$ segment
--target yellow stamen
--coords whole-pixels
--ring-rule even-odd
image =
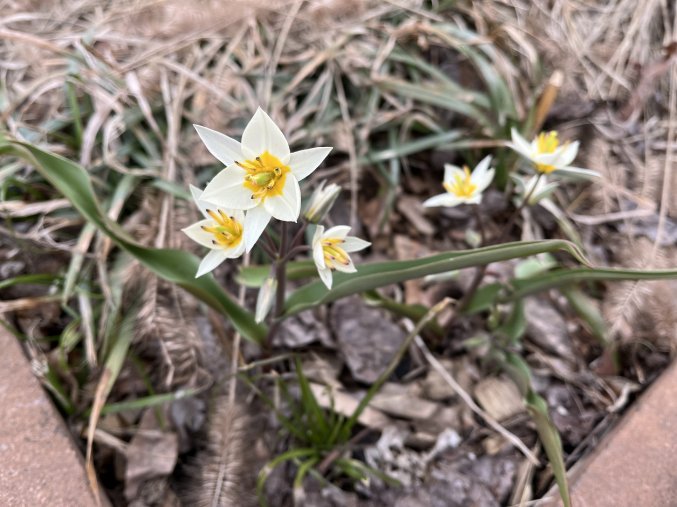
[[[339,245],[345,242],[343,239],[335,238],[322,239],[322,245],[325,263],[328,268],[333,270],[336,269],[336,262],[346,266],[350,265],[350,257]]]
[[[559,146],[559,141],[557,131],[552,131],[547,133],[543,132],[539,134],[536,140],[537,154],[550,154],[555,152]],[[548,174],[552,172],[556,169],[553,165],[535,163],[536,169],[540,172]]]
[[[232,248],[238,245],[242,239],[243,228],[241,223],[226,214],[223,210],[219,209],[217,211],[206,209],[207,214],[214,220],[214,224],[210,226],[202,226],[203,231],[213,234],[214,238],[212,244],[226,248]]]
[[[287,173],[290,173],[290,168],[282,163],[278,158],[266,151],[253,160],[247,160],[243,162],[236,162],[237,165],[247,171],[243,185],[253,193],[252,199],[257,199],[264,200],[265,198],[282,194],[286,179]]]
[[[446,190],[458,197],[465,198],[469,198],[473,196],[478,186],[474,184],[471,179],[471,173],[468,167],[465,165],[463,169],[464,173],[463,177],[458,173],[454,175],[454,182],[444,182],[443,185]]]

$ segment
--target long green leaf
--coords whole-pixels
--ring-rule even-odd
[[[182,287],[229,317],[235,327],[245,338],[258,342],[264,339],[266,332],[265,327],[254,322],[253,316],[236,303],[215,281],[210,275],[195,279],[195,275],[199,262],[198,258],[188,252],[177,250],[148,248],[137,243],[115,223],[109,220],[103,212],[94,192],[89,176],[84,168],[66,158],[50,153],[30,144],[5,138],[0,135],[0,154],[13,155],[27,160],[60,192],[64,195],[83,216],[109,237],[121,248],[129,252],[152,271],[159,276]]]
[[[574,268],[554,271],[533,278],[514,280],[511,284],[512,289],[503,300],[516,300],[535,293],[550,289],[569,285],[581,282],[602,281],[657,280],[677,278],[677,269],[665,270],[640,270],[605,268]]]
[[[544,448],[549,462],[552,468],[564,506],[571,507],[570,495],[563,456],[563,451],[560,436],[549,415],[547,404],[545,400],[533,390],[529,366],[518,354],[507,352],[502,362],[503,368],[516,384],[524,397],[529,412],[535,424],[539,438]]]
[[[304,286],[294,292],[287,300],[284,316],[288,316],[318,305],[325,304],[350,295],[364,292],[388,285],[422,277],[428,275],[522,257],[561,250],[569,252],[580,262],[587,264],[587,260],[576,246],[565,240],[549,240],[545,241],[517,242],[471,250],[445,253],[414,260],[384,262],[361,265],[355,274],[335,273],[333,289],[329,290],[319,281]]]

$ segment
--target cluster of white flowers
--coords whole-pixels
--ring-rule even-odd
[[[600,176],[596,171],[570,166],[578,154],[579,142],[560,144],[558,135],[555,131],[539,133],[530,143],[515,130],[511,129],[511,141],[507,145],[529,162],[538,173],[526,181],[519,176],[515,176],[518,194],[523,198],[527,198],[529,206],[535,204],[555,190],[557,182],[547,182],[547,176],[556,171],[563,175],[587,178]],[[451,207],[461,204],[480,204],[484,190],[489,186],[496,171],[490,167],[491,157],[487,156],[471,171],[467,166],[462,169],[456,166],[445,164],[444,180],[442,184],[446,192],[428,199],[423,204],[428,207],[440,206]]]
[[[235,258],[252,249],[266,228],[272,218],[288,222],[297,222],[301,209],[301,194],[299,182],[310,175],[325,159],[332,148],[322,146],[291,153],[287,140],[279,128],[260,107],[245,128],[240,143],[228,136],[195,124],[197,132],[211,154],[226,166],[207,185],[203,192],[192,186],[191,191],[196,204],[206,218],[183,230],[190,238],[211,249],[200,264],[196,277],[201,276],[213,270],[226,259]],[[333,227],[325,232],[322,226],[318,225],[312,244],[313,255],[320,277],[329,289],[332,284],[332,271],[355,272],[355,268],[348,254],[368,247],[370,243],[347,235],[350,228],[346,226]],[[311,198],[305,216],[308,222],[316,224],[326,215],[341,188],[333,184],[325,188],[323,182]]]
[[[325,160],[332,147],[319,147],[293,152],[281,130],[260,107],[245,128],[240,143],[226,135],[195,124],[197,132],[211,154],[224,164],[225,168],[212,179],[203,191],[191,186],[191,194],[205,218],[183,230],[189,237],[210,250],[199,266],[197,277],[210,272],[225,260],[235,258],[251,250],[273,218],[288,222],[298,222],[301,210],[301,194],[299,182],[310,175]],[[528,180],[513,174],[518,195],[532,205],[545,198],[556,188],[557,182],[547,182],[547,176],[554,172],[572,176],[587,177],[598,176],[596,172],[571,166],[578,152],[579,142],[560,144],[557,132],[541,133],[529,143],[514,128],[511,133],[512,140],[507,145],[529,162],[537,173]],[[348,235],[349,226],[337,226],[326,230],[319,222],[324,218],[341,190],[334,183],[325,187],[323,182],[312,195],[303,217],[308,223],[318,224],[311,245],[312,255],[321,279],[327,287],[331,289],[334,270],[349,273],[357,271],[349,254],[368,247],[371,243]],[[446,164],[442,186],[446,192],[427,199],[423,205],[452,207],[461,204],[480,204],[484,190],[491,184],[496,171],[491,166],[491,156],[486,156],[473,170]]]

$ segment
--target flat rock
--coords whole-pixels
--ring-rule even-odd
[[[16,507],[26,506],[77,507],[95,506],[96,503],[87,481],[81,453],[76,447],[66,426],[32,372],[29,364],[16,338],[0,326],[0,370],[1,374],[0,389],[0,482],[0,505]]]
[[[403,330],[392,321],[389,314],[385,311],[367,306],[359,296],[353,296],[339,301],[334,304],[331,311],[332,328],[335,330],[337,342],[352,375],[356,380],[369,384],[373,383],[386,368],[403,342],[406,336]]]

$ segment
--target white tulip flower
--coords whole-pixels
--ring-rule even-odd
[[[288,143],[280,129],[262,109],[258,108],[243,132],[241,143],[225,135],[195,124],[197,132],[211,154],[227,166],[211,180],[205,189],[202,200],[219,206],[248,211],[244,222],[244,239],[246,250],[250,250],[263,232],[272,217],[284,221],[296,222],[299,216],[301,202],[299,182],[313,172],[326,157],[332,148],[320,147],[303,150],[291,153]]]
[[[533,140],[529,142],[523,137],[513,128],[511,131],[512,142],[507,145],[528,160],[532,162],[538,172],[548,174],[558,169],[561,169],[570,165],[576,157],[579,146],[579,142],[560,144],[557,131],[542,132]]]
[[[511,132],[512,142],[506,144],[523,157],[531,162],[539,173],[549,174],[555,171],[564,176],[586,179],[600,177],[599,173],[592,170],[571,166],[578,153],[579,142],[560,144],[557,131],[542,132],[530,143],[513,128]]]
[[[243,225],[245,218],[243,211],[224,208],[212,208],[200,198],[204,192],[191,185],[190,190],[196,204],[205,218],[194,224],[182,230],[187,236],[196,242],[210,249],[199,266],[196,278],[212,271],[225,260],[239,257],[244,253],[245,249],[243,238]]]
[[[482,197],[482,193],[489,185],[493,179],[495,172],[493,168],[489,168],[491,161],[491,156],[486,156],[471,173],[467,166],[462,169],[453,165],[445,164],[445,170],[443,186],[447,192],[427,199],[422,205],[429,207],[441,206],[450,207],[456,206],[460,204],[480,204]]]
[[[347,235],[350,230],[350,226],[335,226],[325,231],[324,226],[318,225],[312,241],[312,246],[313,258],[317,268],[320,277],[327,288],[331,289],[333,280],[332,271],[336,270],[347,273],[352,273],[357,271],[348,253],[362,250],[371,245],[371,243],[356,237]]]

